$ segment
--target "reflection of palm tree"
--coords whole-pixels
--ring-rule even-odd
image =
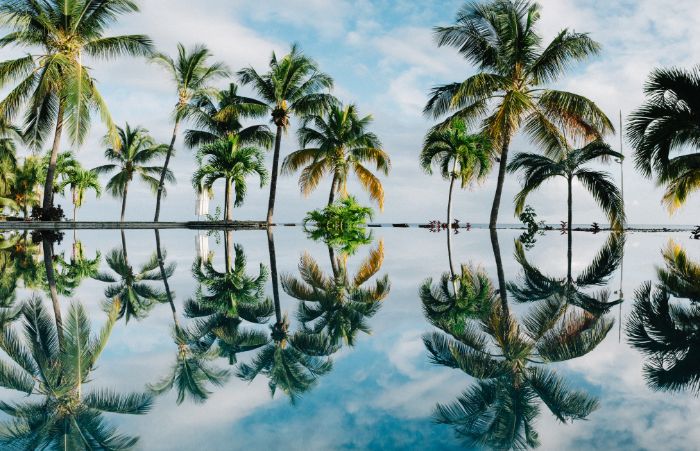
[[[105,291],[106,301],[105,306],[108,310],[112,303],[118,302],[120,306],[118,319],[124,318],[127,323],[133,317],[139,320],[147,316],[155,304],[166,301],[165,293],[161,290],[155,288],[146,282],[163,280],[162,274],[158,270],[158,260],[155,254],[136,271],[129,263],[127,254],[125,250],[113,249],[106,258],[107,265],[116,274],[101,272],[94,276],[95,279],[110,284]],[[170,265],[165,271],[168,276],[172,275],[174,267]]]
[[[533,424],[539,414],[538,397],[558,420],[564,422],[587,417],[597,406],[597,400],[585,393],[573,390],[553,371],[545,367],[549,363],[565,361],[582,356],[591,351],[603,340],[612,326],[613,321],[580,310],[568,312],[556,302],[546,302],[531,310],[520,323],[505,309],[498,297],[492,293],[490,312],[477,320],[465,315],[459,326],[454,319],[450,322],[432,321],[445,332],[433,332],[424,336],[424,342],[434,363],[461,370],[478,381],[451,404],[437,406],[435,414],[437,422],[454,426],[458,435],[473,444],[501,449],[537,447],[540,443]]]
[[[298,317],[307,331],[313,334],[326,333],[335,345],[341,340],[352,346],[358,331],[370,333],[370,329],[366,321],[379,311],[381,301],[389,294],[390,284],[386,275],[378,279],[372,287],[366,288],[361,287],[380,270],[384,257],[383,244],[381,241],[377,248],[372,251],[351,280],[348,269],[346,256],[334,257],[332,278],[323,274],[317,262],[307,253],[302,256],[299,265],[301,280],[289,275],[282,276],[282,286],[285,292],[301,302],[299,306]]]
[[[608,302],[609,292],[604,289],[592,295],[585,293],[583,289],[605,285],[614,271],[619,267],[624,251],[625,238],[623,234],[612,233],[602,248],[589,265],[575,278],[572,274],[572,253],[570,247],[567,253],[567,277],[554,277],[544,274],[527,260],[523,246],[520,242],[516,242],[515,260],[521,265],[523,272],[521,280],[517,283],[508,283],[508,289],[517,302],[557,301],[561,303],[579,306],[592,313],[606,313],[613,306],[619,304],[621,300]]]
[[[229,372],[213,367],[210,362],[216,358],[216,353],[209,349],[208,345],[188,330],[180,325],[172,293],[169,286],[168,278],[172,275],[175,265],[165,265],[165,252],[161,250],[160,233],[156,228],[155,232],[157,248],[156,252],[157,258],[156,262],[160,270],[160,278],[163,282],[165,289],[164,293],[172,311],[173,321],[173,338],[178,350],[176,359],[171,368],[169,374],[156,383],[149,385],[149,389],[156,394],[163,394],[176,387],[177,394],[177,405],[181,404],[188,396],[193,402],[200,403],[205,401],[212,392],[207,388],[208,384],[220,387],[228,380]]]
[[[92,336],[88,316],[81,304],[76,303],[70,306],[63,331],[58,329],[52,323],[40,300],[35,298],[27,303],[22,310],[25,335],[21,336],[12,328],[5,329],[0,346],[14,364],[2,364],[2,387],[42,397],[16,403],[0,402],[0,410],[14,419],[5,424],[0,437],[0,443],[13,449],[128,449],[135,445],[138,438],[118,434],[116,428],[107,424],[102,413],[143,414],[150,410],[152,399],[148,394],[135,393],[126,395],[119,394],[112,390],[103,389],[84,394],[83,385],[89,381],[98,359],[107,343],[117,316],[117,307],[110,312],[107,322],[97,336]]]
[[[246,274],[246,258],[242,247],[236,244],[234,267],[224,272],[217,272],[210,260],[204,261],[198,258],[192,268],[193,275],[199,286],[194,299],[190,299],[185,305],[185,316],[198,319],[193,329],[193,334],[210,346],[216,343],[220,356],[228,358],[230,364],[237,363],[237,354],[259,348],[270,341],[263,331],[241,328],[244,321],[255,324],[262,324],[274,313],[274,307],[272,301],[264,296],[264,287],[268,277],[266,268],[261,263],[257,277]]]
[[[337,347],[333,346],[329,337],[324,334],[312,334],[301,331],[289,333],[289,322],[286,314],[282,314],[279,299],[279,292],[277,278],[276,255],[272,230],[268,227],[268,248],[270,255],[270,262],[276,322],[271,327],[271,334],[272,342],[264,346],[257,354],[249,364],[241,364],[236,373],[242,380],[253,381],[260,373],[269,378],[269,386],[273,396],[278,387],[289,396],[292,403],[296,402],[300,395],[313,387],[316,383],[319,377],[331,371],[333,362],[327,357],[336,351]]]
[[[685,388],[700,394],[700,361],[696,358],[700,350],[700,309],[699,305],[700,265],[689,260],[684,250],[672,241],[663,252],[666,266],[657,270],[659,282],[655,290],[650,283],[646,283],[635,292],[635,303],[626,330],[629,342],[636,348],[649,357],[644,366],[644,375],[648,385],[656,390],[669,391],[679,391]]]

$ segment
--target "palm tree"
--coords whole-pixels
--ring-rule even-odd
[[[64,329],[60,330],[54,326],[40,299],[34,298],[25,304],[22,310],[23,329],[21,334],[14,328],[5,328],[0,345],[10,362],[2,362],[0,385],[4,388],[35,396],[18,402],[0,402],[0,410],[12,418],[5,422],[0,433],[0,443],[9,449],[60,449],[85,450],[98,448],[120,450],[133,448],[139,438],[118,434],[117,428],[106,423],[103,413],[141,415],[147,413],[152,405],[152,397],[145,393],[120,394],[111,389],[100,389],[85,393],[84,385],[90,382],[98,360],[107,343],[116,319],[116,308],[110,312],[106,323],[98,335],[92,335],[89,318],[83,306],[76,302],[70,306]]]
[[[483,131],[498,150],[500,161],[496,190],[490,216],[489,228],[496,227],[511,140],[519,129],[525,131],[531,141],[546,152],[558,152],[565,138],[559,130],[565,130],[569,138],[592,140],[613,131],[613,125],[604,113],[589,99],[569,92],[547,89],[546,85],[559,79],[572,64],[598,52],[600,46],[585,33],[577,33],[564,29],[545,47],[536,27],[540,17],[540,5],[524,0],[492,0],[485,3],[467,3],[458,11],[455,25],[434,28],[438,46],[454,46],[464,58],[477,66],[479,72],[463,81],[434,87],[424,112],[436,118],[452,113],[439,127],[449,126],[453,118],[460,118],[469,126],[481,118]]]
[[[234,135],[225,139],[221,139],[205,145],[199,150],[197,156],[198,168],[193,175],[192,182],[195,189],[205,189],[210,192],[216,180],[224,178],[225,188],[225,221],[231,221],[233,205],[238,206],[242,205],[247,191],[247,185],[246,178],[251,175],[258,175],[261,189],[267,181],[268,174],[264,162],[264,156],[262,151],[255,147],[240,147],[240,136]],[[235,193],[235,202],[232,206],[231,197],[232,182]]]
[[[246,258],[242,247],[235,244],[235,261],[232,269],[228,261],[230,256],[226,256],[227,263],[225,272],[217,271],[210,260],[197,259],[192,267],[192,272],[198,283],[198,288],[194,299],[188,300],[185,307],[185,315],[190,318],[196,318],[197,321],[193,328],[195,336],[211,346],[216,345],[220,356],[228,358],[230,364],[237,363],[237,354],[253,350],[268,344],[269,339],[262,331],[243,327],[244,321],[253,324],[263,324],[272,316],[274,309],[272,301],[264,295],[264,287],[268,277],[267,269],[261,263],[257,275],[247,275],[246,270]]]
[[[214,94],[202,93],[195,98],[189,115],[190,120],[196,128],[185,131],[185,142],[188,147],[194,148],[236,135],[240,136],[241,143],[261,146],[267,148],[271,147],[273,136],[267,125],[260,124],[244,127],[242,123],[243,119],[259,118],[267,114],[269,108],[263,101],[238,95],[239,86],[234,83],[230,83],[227,89],[219,91]]]
[[[642,285],[635,293],[635,303],[626,327],[628,340],[631,345],[647,356],[643,370],[645,380],[652,389],[662,391],[679,391],[687,389],[700,394],[700,368],[695,357],[700,350],[700,309],[698,305],[700,301],[700,265],[689,259],[684,249],[671,240],[662,253],[666,267],[657,268],[658,282],[655,288],[649,281]]]
[[[69,172],[67,176],[57,187],[57,192],[63,192],[66,187],[70,187],[72,203],[73,203],[73,221],[76,221],[77,210],[81,207],[84,201],[85,193],[89,190],[93,190],[98,198],[102,195],[102,187],[99,181],[98,173],[94,170],[87,170],[81,167],[78,167]]]
[[[40,187],[42,178],[42,166],[40,157],[30,156],[25,158],[23,162],[16,167],[13,182],[8,194],[3,203],[14,210],[23,212],[24,220],[28,219],[32,207],[39,205],[41,197]]]
[[[166,302],[166,296],[163,291],[153,287],[149,282],[159,281],[163,280],[162,275],[159,271],[158,260],[156,254],[152,255],[147,262],[136,270],[131,266],[125,249],[114,249],[106,256],[106,263],[115,275],[105,272],[100,272],[92,277],[96,280],[110,284],[105,290],[106,300],[104,304],[105,310],[109,310],[111,306],[118,303],[120,307],[117,319],[125,318],[126,324],[132,318],[139,320],[144,319],[157,303]],[[171,266],[166,269],[166,276],[172,275],[175,267]]]
[[[586,418],[598,405],[597,399],[581,391],[574,390],[547,365],[580,357],[595,349],[606,336],[614,321],[579,311],[567,312],[556,303],[543,305],[530,311],[520,322],[503,308],[502,303],[492,291],[491,305],[487,314],[475,318],[471,311],[460,319],[452,316],[448,322],[441,316],[427,318],[443,332],[437,331],[424,335],[423,340],[433,363],[460,370],[477,381],[463,392],[454,403],[437,405],[434,416],[438,423],[452,425],[458,436],[466,441],[469,446],[488,447],[496,449],[525,449],[540,446],[535,424],[539,412],[538,397],[559,421],[566,422]]]
[[[508,171],[513,172],[524,171],[522,190],[515,197],[515,213],[520,214],[523,210],[529,194],[537,189],[545,182],[556,177],[563,177],[567,180],[568,234],[571,241],[573,206],[572,192],[573,180],[577,179],[589,191],[608,218],[613,229],[620,230],[624,227],[625,220],[624,203],[619,190],[608,173],[588,168],[586,164],[599,160],[605,161],[610,158],[624,159],[623,155],[611,149],[609,145],[601,141],[594,141],[579,149],[570,150],[566,149],[555,155],[548,156],[529,153],[518,153],[508,167]]]
[[[17,142],[21,142],[23,139],[21,130],[17,127],[7,122],[4,118],[0,117],[0,162],[7,162],[12,165],[16,165],[16,158]]]
[[[647,99],[641,106],[630,115],[626,130],[628,138],[635,149],[635,166],[645,176],[649,178],[655,175],[657,183],[666,188],[662,201],[672,213],[682,206],[689,195],[700,187],[700,156],[697,151],[700,134],[695,125],[700,119],[700,104],[697,99],[700,94],[700,66],[689,70],[678,68],[657,69],[652,72],[644,88]]]
[[[271,225],[273,218],[275,201],[282,134],[288,129],[291,117],[295,115],[302,118],[309,115],[323,113],[333,100],[331,94],[321,92],[333,88],[333,81],[330,76],[320,71],[315,61],[303,54],[297,45],[292,45],[290,53],[279,59],[273,51],[269,66],[269,71],[262,75],[250,66],[238,72],[239,79],[243,84],[250,85],[256,90],[262,101],[266,102],[271,110],[272,122],[276,127],[275,144],[274,148],[267,218],[267,223]]]
[[[149,135],[147,130],[141,127],[131,128],[127,122],[125,128],[117,128],[122,145],[121,149],[109,148],[105,151],[105,158],[115,163],[97,167],[92,170],[98,174],[116,172],[108,182],[105,188],[113,197],[122,197],[121,221],[124,222],[125,210],[129,184],[136,174],[141,180],[149,186],[154,193],[163,187],[153,175],[163,172],[170,183],[175,181],[172,171],[164,169],[166,166],[144,166],[153,160],[167,153],[168,146],[156,144],[155,140]]]
[[[67,128],[70,142],[81,145],[89,131],[91,111],[99,112],[115,147],[120,143],[108,109],[90,73],[90,67],[83,65],[83,56],[101,59],[111,59],[123,55],[140,56],[150,55],[152,48],[151,40],[143,35],[105,36],[106,29],[126,13],[138,12],[137,2],[130,0],[105,0],[98,2],[90,0],[49,0],[38,2],[31,0],[17,0],[0,4],[0,13],[9,32],[0,41],[2,47],[10,45],[30,48],[37,51],[22,57],[0,63],[0,87],[16,82],[15,86],[0,104],[0,115],[9,121],[16,116],[22,106],[26,104],[25,127],[29,141],[36,149],[41,147],[54,126],[54,139],[47,170],[42,206],[44,210],[52,207],[55,170],[64,124]]]
[[[387,175],[391,165],[389,156],[382,148],[379,138],[373,133],[367,130],[372,120],[371,116],[360,117],[355,105],[344,106],[339,104],[333,104],[328,111],[327,118],[321,115],[311,115],[305,118],[298,132],[301,149],[293,152],[284,159],[282,166],[282,173],[291,174],[302,168],[299,185],[303,194],[307,195],[316,189],[325,173],[333,174],[328,205],[333,204],[335,193],[340,193],[344,199],[348,195],[347,186],[350,170],[354,172],[362,186],[383,210],[384,192],[381,182],[363,163],[374,163],[377,171]]]
[[[341,341],[353,347],[358,332],[371,333],[367,320],[377,313],[383,300],[389,295],[390,283],[387,275],[377,279],[371,287],[362,287],[380,270],[384,256],[383,242],[380,242],[377,248],[372,250],[352,278],[347,268],[347,256],[335,257],[329,248],[333,272],[330,277],[323,274],[317,262],[306,252],[301,258],[298,266],[301,277],[299,280],[290,274],[282,276],[282,288],[289,295],[299,301],[298,318],[302,323],[306,332],[313,334],[326,334],[335,346]]]
[[[452,221],[452,196],[455,180],[459,178],[463,189],[474,182],[483,181],[488,175],[491,169],[493,154],[490,143],[487,137],[483,135],[469,135],[464,121],[456,119],[452,121],[448,127],[443,129],[434,129],[426,136],[420,156],[420,164],[425,173],[432,174],[433,165],[439,167],[442,177],[450,182],[447,211],[447,223],[450,228]]]
[[[165,189],[165,181],[170,179],[172,174],[168,169],[170,159],[173,153],[180,123],[190,115],[193,111],[197,111],[196,99],[200,99],[211,91],[211,83],[230,74],[224,63],[216,62],[209,65],[208,60],[212,56],[209,50],[203,45],[196,45],[188,50],[180,42],[177,47],[178,53],[176,60],[165,54],[159,53],[153,57],[153,61],[164,68],[171,77],[176,87],[178,98],[173,114],[174,118],[174,126],[170,144],[167,148],[165,161],[161,171],[160,179],[157,188],[157,197],[154,221],[158,222],[160,213],[161,199]]]

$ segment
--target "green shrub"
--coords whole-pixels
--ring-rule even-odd
[[[308,212],[303,223],[305,232],[312,240],[321,240],[333,247],[345,253],[351,254],[360,246],[372,242],[371,233],[366,230],[365,225],[374,217],[372,208],[360,206],[354,197],[350,196],[326,207]]]

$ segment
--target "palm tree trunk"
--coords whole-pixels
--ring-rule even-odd
[[[53,252],[52,243],[45,237],[43,237],[42,242],[44,257],[45,269],[47,278],[47,282],[49,286],[49,292],[52,302],[54,312],[54,316],[59,344],[59,348],[63,350],[64,338],[62,323],[62,318],[60,305],[57,290],[53,264]]]
[[[76,222],[76,220],[78,205],[77,207],[78,201],[78,193],[74,187],[71,191],[73,204],[74,208],[73,211],[73,222]]]
[[[335,174],[334,174],[328,201],[328,206],[330,206],[333,204],[337,187],[338,180]]]
[[[567,180],[568,188],[567,204],[568,214],[568,235],[567,258],[567,278],[570,283],[572,280],[572,217],[572,177],[573,176],[569,175]]]
[[[122,248],[125,262],[127,266],[129,265],[128,260],[127,247],[126,242],[124,229],[122,228],[120,231],[122,244]]]
[[[226,273],[231,273],[231,231],[227,230],[224,234],[225,256],[225,267]]]
[[[25,201],[23,205],[23,209],[24,219],[27,220],[29,219],[28,206],[27,202]]]
[[[232,208],[231,203],[231,181],[228,177],[225,180],[225,221],[230,223],[231,219],[231,212]]]
[[[277,125],[275,144],[273,156],[271,179],[270,180],[270,191],[268,207],[267,220],[268,226],[272,224],[274,210],[276,191],[278,174],[278,170],[282,133],[283,131],[282,126]]]
[[[328,249],[330,261],[334,277],[337,277],[339,269],[337,259],[336,259],[334,250],[332,246],[328,245]]]
[[[125,215],[125,211],[127,198],[128,190],[128,181],[125,185],[123,195],[121,210],[121,217],[120,221],[124,223]]]
[[[491,229],[495,229],[497,225],[498,215],[505,177],[507,166],[508,150],[509,152],[510,135],[506,135],[503,142],[500,157],[499,170],[497,182],[496,193],[495,193],[490,217],[489,228]]]
[[[174,147],[176,141],[179,124],[180,120],[176,119],[171,140],[161,173],[157,194],[156,207],[155,211],[154,222],[158,222],[160,213],[161,203],[162,194],[164,189],[165,177],[166,176],[169,163]]]
[[[179,322],[177,318],[177,313],[172,296],[172,292],[170,290],[166,272],[165,269],[163,255],[161,249],[161,245],[159,231],[158,229],[154,229],[156,240],[156,245],[157,255],[161,276],[163,280],[166,296],[170,305],[173,317],[174,323],[176,328],[179,329]]]
[[[455,173],[456,171],[457,159],[455,158],[452,171],[449,189],[447,212],[447,244],[449,265],[454,294],[456,295],[457,290],[456,283],[456,277],[452,257],[452,232],[451,228],[452,218],[452,198],[454,185],[456,177]]]
[[[282,325],[282,317],[279,296],[278,279],[276,261],[276,256],[273,232],[270,226],[267,230],[268,247],[270,262],[270,266],[272,286],[276,320],[277,325]]]
[[[504,311],[504,312],[508,310],[507,295],[507,291],[500,249],[497,232],[496,228],[490,228],[490,234],[491,242],[495,260],[497,271],[499,289],[499,293]]]
[[[53,205],[53,187],[57,158],[59,152],[62,133],[64,122],[64,118],[65,104],[64,100],[60,100],[58,111],[53,145],[50,156],[49,165],[47,169],[46,178],[44,188],[42,209],[46,210]]]

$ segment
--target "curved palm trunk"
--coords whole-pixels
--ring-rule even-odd
[[[128,190],[128,181],[125,185],[123,194],[121,210],[121,214],[120,221],[124,223],[125,215],[125,211],[127,198]]]
[[[499,290],[499,294],[501,298],[504,313],[508,311],[507,295],[507,291],[499,243],[496,229],[490,228],[490,234],[491,242],[495,260],[497,271]]]
[[[499,170],[497,182],[496,193],[495,193],[490,217],[489,228],[491,229],[495,229],[497,225],[498,215],[507,166],[508,150],[509,152],[510,135],[507,135],[504,139],[500,157]]]
[[[335,194],[337,190],[337,188],[338,180],[336,175],[334,175],[332,182],[330,193],[329,195],[328,206],[331,206],[333,203],[335,198]]]
[[[49,287],[49,292],[53,306],[54,316],[56,326],[59,345],[60,350],[65,348],[63,346],[64,342],[63,325],[60,305],[57,290],[53,262],[53,251],[52,244],[45,236],[42,241],[44,256],[44,261],[47,280]]]
[[[272,224],[274,210],[278,173],[279,159],[281,143],[281,139],[283,130],[282,126],[277,125],[275,144],[273,156],[272,169],[270,183],[270,192],[268,205],[267,222],[268,226]]]
[[[53,145],[51,151],[49,165],[47,169],[46,178],[44,188],[42,208],[45,210],[53,206],[53,187],[57,158],[59,152],[64,120],[65,102],[60,99],[58,111]]]
[[[225,207],[224,205],[225,212],[225,221],[229,223],[232,219],[232,215],[231,210],[232,210],[231,199],[231,182],[230,178],[225,178]]]
[[[570,284],[572,281],[572,219],[572,176],[568,176],[568,194],[567,199],[568,219],[568,237],[567,260],[567,278]]]
[[[170,305],[173,317],[174,323],[176,328],[179,329],[179,323],[176,310],[170,289],[165,269],[163,255],[161,249],[161,245],[159,231],[158,229],[154,229],[156,240],[156,247],[157,255],[161,276],[163,280],[166,296]]]
[[[281,326],[283,320],[282,319],[281,309],[279,297],[278,278],[277,272],[275,248],[273,232],[271,227],[267,227],[267,233],[268,247],[270,262],[271,279],[276,320],[277,326]]]
[[[160,213],[161,203],[162,194],[164,189],[165,177],[166,176],[169,163],[174,147],[176,141],[180,120],[176,119],[171,140],[161,173],[158,189],[157,196],[155,214],[154,218],[154,222],[158,222]]]

